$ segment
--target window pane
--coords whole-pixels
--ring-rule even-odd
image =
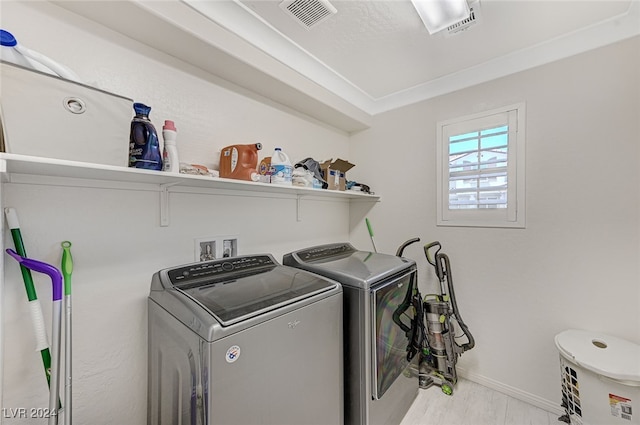
[[[506,125],[504,126],[483,130],[481,131],[481,135],[484,136],[490,135],[498,133],[505,133],[505,135],[508,131],[508,126]]]
[[[508,136],[505,132],[504,134],[500,134],[491,136],[483,137],[481,139],[481,149],[503,148],[507,149],[506,148],[508,141]]]
[[[449,198],[449,209],[473,209],[477,208],[477,192],[473,191],[469,191],[465,192],[455,193],[450,193]]]
[[[454,136],[450,140],[450,144],[449,151],[450,155],[463,153],[466,152],[474,151],[478,149],[478,138],[469,139],[466,137],[460,140],[454,141]]]
[[[450,138],[450,142],[460,141],[461,140],[468,139],[477,138],[478,134],[476,131],[468,133],[453,136]]]
[[[468,170],[474,170],[478,169],[479,161],[478,156],[478,152],[475,152],[471,154],[457,155],[450,155],[450,161],[449,166],[450,172],[456,172]]]
[[[507,204],[507,193],[506,188],[504,190],[488,191],[479,193],[480,195],[479,204],[484,208],[506,208]]]
[[[507,208],[507,190],[502,191],[482,192],[471,192],[473,191],[455,193],[455,194],[450,193],[449,198],[449,209],[484,209]]]
[[[437,226],[457,226],[525,228],[525,199],[524,195],[526,116],[524,103],[518,104],[437,122],[437,178]]]
[[[480,155],[480,162],[479,160],[480,168],[484,169],[500,167],[507,167],[507,157],[506,153],[491,151],[493,152],[481,152]]]
[[[449,209],[472,209],[507,208],[507,169],[508,147],[508,126],[501,126],[483,130],[450,136],[449,141]]]

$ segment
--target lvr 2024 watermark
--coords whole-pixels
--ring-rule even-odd
[[[2,408],[2,418],[11,418],[16,419],[25,418],[49,418],[57,415],[57,410],[52,410],[48,408],[32,408],[19,407],[15,408]]]

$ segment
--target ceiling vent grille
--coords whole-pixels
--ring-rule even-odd
[[[480,10],[480,1],[478,0],[469,5],[470,13],[469,17],[447,27],[445,32],[446,36],[451,36],[459,34],[478,23],[481,17]]]
[[[326,0],[285,0],[279,5],[284,11],[290,15],[305,28],[310,29],[333,15],[337,13],[337,9]]]

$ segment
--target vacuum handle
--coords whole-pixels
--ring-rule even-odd
[[[420,241],[420,238],[412,238],[412,239],[405,241],[398,249],[396,253],[396,256],[401,257],[405,248],[411,244],[415,243]]]
[[[439,241],[435,241],[425,245],[424,248],[425,255],[428,262],[430,264],[435,267],[436,267],[436,258],[441,249],[441,245]],[[430,250],[435,247],[437,247],[437,249],[433,258],[431,258],[429,251]]]

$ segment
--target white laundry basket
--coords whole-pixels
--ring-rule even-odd
[[[580,330],[567,330],[556,335],[555,342],[560,354],[563,406],[572,425],[640,425],[640,345],[612,336]]]

